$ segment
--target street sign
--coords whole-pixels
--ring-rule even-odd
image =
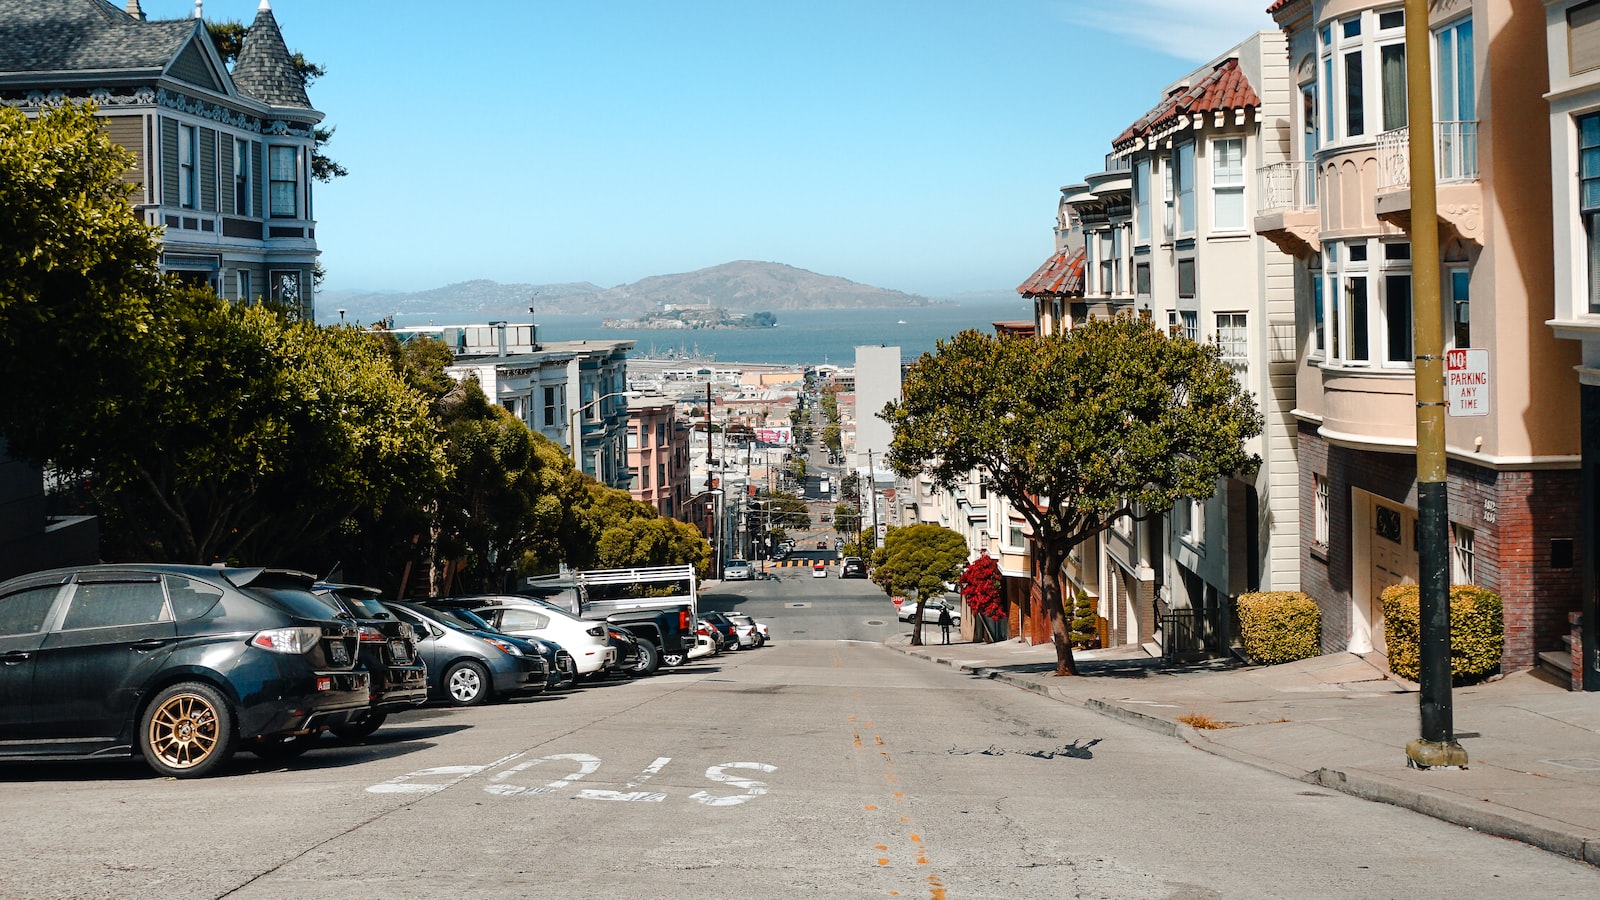
[[[1446,383],[1448,407],[1448,415],[1455,417],[1487,416],[1489,403],[1489,370],[1488,351],[1484,349],[1452,349],[1446,351]]]

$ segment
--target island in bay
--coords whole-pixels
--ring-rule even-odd
[[[719,330],[768,328],[776,325],[776,318],[771,312],[733,313],[722,307],[710,308],[669,308],[651,312],[637,318],[606,318],[601,322],[603,328],[624,329],[680,330]]]

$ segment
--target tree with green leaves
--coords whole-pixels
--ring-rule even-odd
[[[16,109],[0,106],[0,381],[0,435],[8,439],[11,455],[41,463],[59,457],[64,432],[100,432],[114,409],[106,402],[148,351],[143,338],[155,322],[151,302],[164,289],[158,270],[158,234],[133,211],[124,175],[135,162],[132,155],[112,142],[94,116],[95,106],[67,104],[47,108],[31,119]]]
[[[888,529],[884,545],[873,553],[871,577],[891,597],[898,596],[917,604],[912,619],[912,645],[920,645],[924,607],[927,599],[946,593],[946,584],[956,581],[967,561],[968,549],[961,535],[945,527],[931,524],[916,525]]]
[[[269,306],[235,306],[205,290],[186,289],[165,294],[143,343],[140,360],[104,398],[105,416],[65,436],[54,458],[59,466],[92,474],[105,523],[102,537],[111,555],[173,562],[262,561],[319,568],[329,545],[360,509],[418,507],[432,503],[445,469],[428,401],[399,375],[381,344],[352,328],[325,328],[290,317]]]
[[[881,415],[895,430],[888,461],[904,478],[927,474],[949,490],[976,468],[1032,529],[1034,577],[1051,620],[1058,675],[1076,675],[1068,617],[1063,609],[1062,570],[1069,553],[1122,518],[1145,519],[1162,514],[1181,499],[1210,497],[1219,478],[1249,472],[1260,462],[1243,445],[1261,431],[1262,419],[1249,392],[1240,385],[1213,345],[1168,336],[1145,321],[1125,316],[1110,320],[1091,320],[1066,333],[1035,337],[997,337],[970,330],[940,342],[907,372],[901,400],[888,404]]]
[[[701,580],[708,575],[712,559],[711,548],[704,536],[692,525],[656,514],[653,508],[641,503],[639,514],[613,522],[603,530],[598,545],[598,565],[603,568],[629,568],[692,564]]]

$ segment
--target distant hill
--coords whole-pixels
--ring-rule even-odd
[[[803,309],[915,307],[935,305],[939,302],[923,296],[861,284],[836,276],[827,276],[775,262],[736,261],[687,273],[646,277],[639,281],[600,292],[590,300],[594,312],[627,311],[641,312],[664,307],[721,307],[735,311],[774,311]]]
[[[554,284],[502,284],[488,280],[474,280],[418,292],[325,291],[317,297],[317,321],[326,324],[338,321],[340,308],[344,310],[347,321],[369,324],[392,314],[402,323],[413,324],[430,321],[440,324],[465,324],[495,320],[528,321],[530,305],[540,312],[568,312],[567,306],[573,297],[589,297],[605,289],[590,282]]]
[[[531,305],[541,314],[586,314],[640,316],[668,307],[719,307],[738,312],[775,311],[805,309],[919,307],[945,304],[919,295],[879,288],[778,263],[741,260],[687,273],[646,277],[634,283],[606,289],[588,282],[556,284],[503,284],[486,280],[468,281],[420,292],[327,291],[317,297],[317,320],[324,323],[338,322],[338,309],[344,309],[347,321],[369,323],[393,314],[401,323],[486,321],[496,319],[525,320]]]

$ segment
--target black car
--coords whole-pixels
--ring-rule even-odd
[[[59,569],[13,578],[0,587],[0,758],[80,758],[138,754],[162,776],[195,777],[212,773],[240,748],[271,758],[300,751],[322,728],[349,723],[369,707],[370,675],[359,663],[357,622],[337,617],[310,590],[314,576],[285,570],[130,564]]]
[[[842,578],[867,578],[868,574],[866,565],[863,559],[859,557],[845,557],[842,562],[840,576]]]
[[[336,735],[350,739],[367,737],[381,727],[388,715],[424,704],[428,693],[426,666],[418,652],[411,627],[402,622],[381,603],[379,590],[365,586],[318,583],[312,591],[327,603],[336,616],[340,614],[352,616],[357,621],[361,662],[372,676],[369,709],[352,722],[330,727]]]
[[[723,648],[729,650],[736,650],[740,649],[736,624],[720,611],[702,611],[701,618],[710,623],[721,637],[720,643]]]

